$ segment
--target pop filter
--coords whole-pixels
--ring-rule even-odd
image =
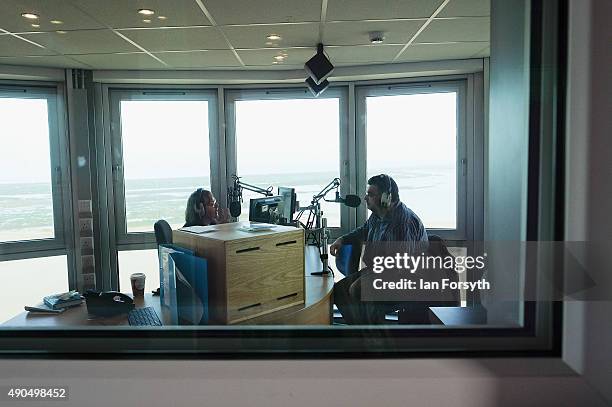
[[[361,199],[359,196],[350,194],[345,196],[344,200],[344,204],[347,206],[354,208],[359,207],[361,203]]]

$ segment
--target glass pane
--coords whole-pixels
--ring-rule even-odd
[[[166,219],[173,229],[184,225],[184,216],[187,199],[192,192],[200,187],[210,189],[209,133],[208,122],[208,101],[121,101],[121,124],[124,166],[127,233],[153,231],[153,224],[160,219]]]
[[[315,195],[334,179],[339,176],[339,145],[339,98],[323,99],[255,100],[237,101],[235,106],[236,124],[237,171],[244,182],[264,188],[274,186],[273,194],[277,194],[277,186],[294,187],[301,206],[307,206]],[[340,204],[321,202],[321,206],[329,226],[340,227]],[[244,189],[241,219],[248,219],[249,199],[263,196]],[[334,194],[330,194],[327,199],[332,199]]]
[[[143,273],[146,275],[145,282],[145,293],[159,288],[159,271],[158,252],[156,248],[151,250],[118,251],[119,275],[119,283],[120,291],[126,293],[131,293],[131,288],[130,275],[134,273]]]
[[[441,93],[367,97],[367,178],[382,173],[387,173],[397,182],[401,200],[419,216],[427,228],[457,229],[457,94],[454,92]]]
[[[54,238],[54,228],[51,175],[48,107],[46,99],[34,99],[0,98],[0,241],[13,241]]]
[[[41,303],[44,296],[68,291],[67,256],[56,256],[31,259],[25,259],[0,262],[0,278],[3,283],[0,286],[0,324],[24,311],[26,305],[35,306]]]

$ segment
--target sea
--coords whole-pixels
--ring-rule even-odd
[[[138,179],[126,180],[125,184],[127,231],[132,232],[152,231],[154,222],[160,219],[165,219],[174,227],[182,227],[187,199],[196,188],[210,186],[209,177],[183,177],[159,179]],[[386,171],[398,182],[401,200],[417,214],[428,228],[454,228],[456,220],[456,168],[432,167],[430,168],[398,168]],[[51,183],[25,183],[23,184],[0,184],[0,242],[46,238],[53,237],[53,220]],[[314,197],[339,174],[331,172],[285,174],[253,174],[242,176],[241,181],[264,189],[273,186],[272,192],[276,195],[278,186],[295,187],[300,206],[307,206]],[[340,205],[321,201],[322,209],[330,227],[340,225]],[[248,207],[249,199],[263,196],[244,189],[241,219],[248,219]],[[357,191],[358,196],[362,196],[366,191]],[[333,199],[334,194],[330,193],[326,198]],[[370,174],[380,173],[374,169]]]

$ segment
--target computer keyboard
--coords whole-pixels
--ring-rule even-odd
[[[143,308],[136,308],[130,311],[128,315],[128,321],[130,326],[161,326],[163,325],[156,312],[152,307],[147,307]]]

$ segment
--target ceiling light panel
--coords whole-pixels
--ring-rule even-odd
[[[266,24],[292,22],[320,22],[321,4],[321,0],[311,0],[307,1],[301,0],[259,0],[255,1],[251,0],[233,1],[231,8],[226,0],[206,0],[204,3],[219,25],[236,24],[248,24],[259,23]]]
[[[446,5],[446,6],[437,17],[451,17],[484,16],[490,16],[490,0],[453,0]]]
[[[205,16],[194,0],[155,1],[155,7],[151,8],[155,14],[151,15],[144,15],[137,12],[143,5],[141,1],[129,0],[78,0],[79,6],[105,24],[113,28],[149,28],[169,26],[194,26],[211,25],[210,21]],[[144,19],[151,20],[150,24],[143,22]],[[166,17],[166,19],[159,19],[158,16]]]
[[[23,34],[22,36],[30,40],[35,41],[48,48],[63,54],[82,54],[130,52],[137,52],[141,50],[121,38],[110,30],[84,30],[82,31],[71,31],[64,34],[59,34],[55,32],[36,34]]]
[[[58,29],[58,25],[50,23],[50,20],[58,20],[63,22],[60,29],[67,30],[92,29],[105,28],[101,24],[82,12],[69,1],[55,1],[41,0],[37,1],[9,0],[0,0],[0,27],[6,30],[17,33],[32,31],[31,23],[40,24],[42,31],[53,31]],[[41,17],[37,20],[29,20],[20,16],[25,12],[34,12]],[[35,3],[35,10],[27,7]]]
[[[475,18],[441,19],[434,19],[415,40],[416,43],[431,42],[431,43],[452,42],[468,42],[489,41],[490,37],[490,17],[477,17]]]
[[[318,42],[319,28],[319,23],[307,23],[303,24],[271,25],[229,26],[222,28],[225,34],[233,46],[238,49],[252,49],[273,47],[274,48],[299,47],[312,47]],[[281,40],[273,41],[268,40],[267,36],[271,31],[283,37]]]
[[[376,19],[395,19],[418,18],[429,18],[441,3],[441,1],[421,0],[400,1],[396,0],[328,0],[327,17],[327,21],[346,20],[350,21]]]
[[[423,25],[426,20],[409,21],[366,22],[337,22],[324,24],[324,44],[329,45],[368,45],[370,42],[368,33],[371,31],[383,31],[385,39],[384,44],[405,44],[418,30]]]
[[[124,35],[149,51],[153,52],[164,51],[182,51],[197,50],[220,49],[229,49],[227,43],[217,29],[213,27],[193,27],[189,28],[170,28],[154,30],[143,30],[139,29],[123,30],[117,30]]]

